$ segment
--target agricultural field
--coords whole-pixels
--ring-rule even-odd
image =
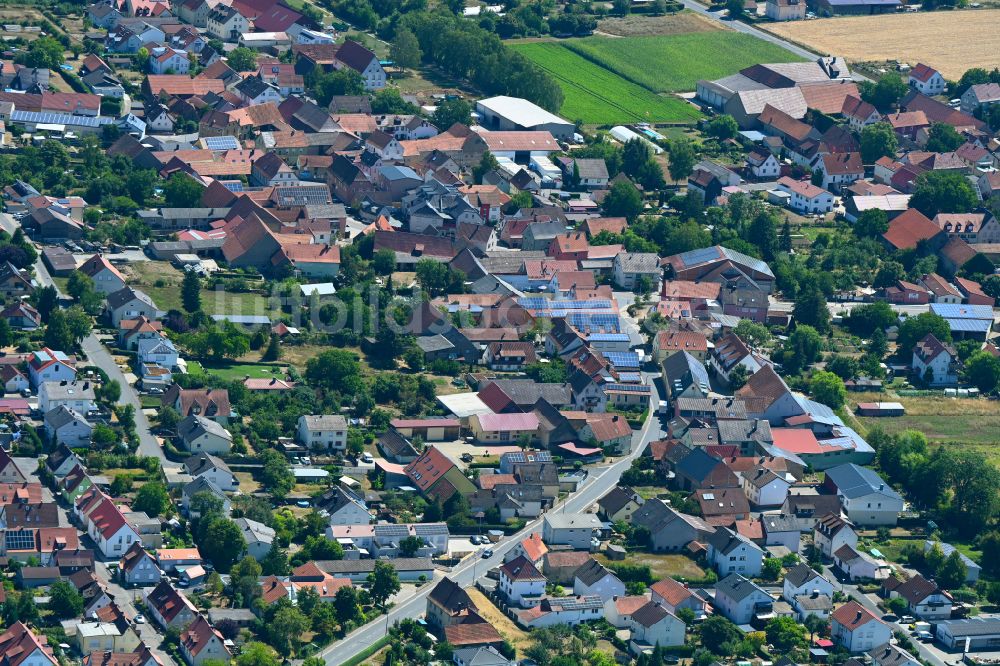
[[[934,66],[947,78],[957,80],[968,68],[983,67],[989,70],[996,66],[996,55],[1000,50],[1000,31],[983,28],[1000,23],[1000,8],[939,12],[929,15],[924,12],[847,17],[765,24],[763,29],[806,46],[820,53],[832,53],[851,61],[899,61],[912,65],[921,62]],[[975,35],[975,39],[965,39],[966,35]]]
[[[953,446],[979,451],[996,465],[1000,467],[1000,417],[996,402],[980,398],[953,398],[941,396],[900,396],[889,394],[850,394],[850,400],[852,412],[858,402],[883,401],[898,401],[904,405],[906,412],[905,416],[879,418],[865,417],[857,418],[864,428],[879,427],[887,432],[894,433],[909,429],[917,430],[924,433],[931,444]]]
[[[726,30],[657,36],[644,36],[624,38],[596,37],[566,40],[564,43],[568,49],[632,82],[657,93],[694,91],[698,80],[718,78],[732,74],[750,65],[767,62],[786,62],[801,60],[780,47],[751,36]]]
[[[591,62],[565,47],[565,42],[532,42],[511,44],[511,47],[535,62],[555,77],[563,90],[565,98],[559,114],[568,119],[581,121],[586,124],[607,125],[645,121],[652,122],[679,123],[693,122],[701,116],[696,109],[680,98],[658,95],[624,79],[616,73]]]
[[[684,10],[677,13],[655,16],[636,14],[620,17],[609,17],[598,22],[598,33],[607,34],[623,37],[665,35],[714,31],[720,31],[724,29],[719,23],[688,10]]]

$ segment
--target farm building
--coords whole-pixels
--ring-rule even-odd
[[[905,408],[900,402],[867,402],[865,403],[859,403],[857,407],[858,416],[879,417],[896,417],[905,415]]]
[[[548,131],[558,139],[571,139],[575,131],[575,125],[524,99],[506,96],[499,96],[482,100],[476,102],[476,111],[480,117],[480,124],[490,130],[510,131],[521,130]]]

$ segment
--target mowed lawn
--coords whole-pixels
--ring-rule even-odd
[[[659,554],[640,552],[630,552],[624,560],[614,561],[608,560],[603,554],[599,554],[595,557],[603,564],[608,565],[620,564],[639,565],[646,565],[650,567],[654,580],[659,580],[667,577],[690,580],[703,578],[706,572],[695,562],[683,554]]]
[[[533,61],[556,78],[564,94],[564,102],[559,114],[570,120],[579,120],[586,124],[608,125],[646,121],[651,122],[695,122],[700,116],[698,110],[678,97],[658,95],[621,77],[616,73],[587,60],[564,46],[565,42],[534,42],[509,45]]]
[[[153,300],[159,309],[165,311],[182,309],[181,286],[184,274],[166,261],[143,261],[129,264],[126,271],[128,283],[147,293]],[[211,290],[204,287],[201,292],[201,307],[206,314],[255,315],[274,316],[280,313],[274,311],[268,298],[262,294],[229,292],[222,289]]]
[[[643,87],[657,93],[695,91],[697,80],[719,78],[730,75],[754,64],[773,62],[793,62],[802,60],[783,48],[749,35],[728,30],[657,36],[643,36],[624,38],[590,37],[562,42],[569,49]]]

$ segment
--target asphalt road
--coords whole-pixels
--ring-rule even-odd
[[[607,466],[592,468],[586,481],[578,491],[549,513],[563,511],[580,512],[585,510],[609,491],[618,483],[621,475],[645,449],[649,442],[660,439],[663,434],[660,420],[653,409],[642,429],[633,435],[632,449],[629,455]],[[427,595],[435,585],[428,584],[423,586],[417,594],[391,609],[387,617],[381,617],[353,632],[343,639],[329,646],[316,655],[332,665],[342,663],[361,652],[386,635],[388,626],[407,618],[418,618],[425,612]],[[506,553],[518,543],[532,534],[541,532],[543,519],[539,518],[530,523],[521,531],[504,539],[492,546],[494,556],[484,561],[477,552],[446,575],[463,587],[469,587],[489,570],[502,564]],[[644,373],[645,380],[653,386],[652,405],[658,405],[659,391],[651,376]]]
[[[109,378],[117,381],[121,387],[121,394],[117,404],[131,404],[135,410],[136,431],[139,438],[138,455],[160,458],[161,466],[167,466],[168,461],[159,443],[152,434],[148,420],[142,411],[142,406],[134,389],[127,381],[123,373],[106,348],[92,332],[81,343],[81,347],[91,362],[105,372]],[[54,283],[40,255],[34,266],[37,283],[42,285],[55,287],[61,298],[65,296]],[[17,223],[8,214],[0,214],[0,225],[11,234]]]

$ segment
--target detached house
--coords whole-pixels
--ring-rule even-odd
[[[75,381],[77,372],[75,362],[63,352],[50,349],[46,347],[41,350],[33,352],[27,366],[31,383],[36,389],[46,382]]]
[[[151,616],[162,629],[182,629],[194,620],[197,611],[188,599],[174,588],[169,581],[164,580],[146,594],[145,602]]]
[[[225,644],[225,640],[221,633],[211,625],[204,615],[198,614],[194,620],[180,635],[180,653],[189,666],[199,666],[208,660],[219,661],[227,663],[233,656]]]
[[[3,657],[4,663],[10,666],[58,666],[59,662],[55,658],[52,648],[48,644],[47,637],[42,634],[37,635],[26,625],[18,621],[7,628],[0,637],[0,653]]]
[[[204,479],[210,482],[220,489],[226,491],[235,492],[239,486],[239,481],[224,461],[207,452],[200,452],[184,460],[185,471],[194,479]]]
[[[908,78],[908,85],[924,95],[931,97],[937,95],[943,94],[948,84],[942,74],[935,69],[920,62],[910,70]]]
[[[708,559],[722,578],[736,572],[746,576],[755,577],[760,575],[762,567],[764,554],[761,548],[745,537],[725,527],[720,527],[708,540]]]
[[[298,420],[297,431],[299,443],[312,450],[337,450],[341,451],[345,449],[348,426],[345,417],[338,415],[301,415]]]
[[[249,31],[249,21],[234,8],[220,3],[209,12],[206,18],[206,29],[209,34],[223,41],[237,42],[242,34]]]
[[[119,570],[122,581],[128,586],[150,586],[161,582],[162,573],[155,559],[144,549],[140,543],[134,543],[119,562]]]
[[[864,652],[887,643],[892,637],[892,629],[860,604],[852,600],[837,609],[831,616],[831,637],[833,641],[852,653]]]
[[[772,153],[760,148],[755,148],[748,154],[747,159],[746,168],[749,173],[754,179],[763,180],[774,180],[780,175],[781,169],[781,165]]]
[[[957,353],[953,346],[940,342],[932,333],[928,333],[913,349],[911,367],[914,374],[919,380],[931,386],[953,386],[958,383],[960,364]]]
[[[873,471],[851,463],[837,466],[827,470],[823,488],[840,497],[844,512],[853,523],[865,526],[895,525],[899,514],[903,509],[903,499],[892,487],[887,484]]]
[[[858,537],[853,525],[838,514],[830,513],[820,518],[816,523],[814,530],[814,544],[826,558],[831,558],[842,546],[857,547]]]
[[[630,634],[629,651],[636,656],[647,653],[658,647],[666,647],[684,645],[686,630],[686,624],[661,605],[651,600],[650,602],[633,612],[629,624]]]
[[[107,295],[107,311],[112,325],[116,327],[124,320],[144,317],[155,320],[159,314],[155,304],[149,296],[140,290],[130,287],[126,287]]]
[[[209,454],[224,454],[230,451],[232,444],[232,434],[217,422],[202,416],[193,414],[186,417],[178,423],[177,428],[178,438],[186,450],[193,452],[203,452]]]
[[[522,556],[502,565],[499,572],[498,589],[510,605],[522,608],[530,608],[539,604],[545,595],[546,579],[530,561]]]
[[[939,588],[937,584],[918,574],[905,581],[892,577],[886,579],[883,583],[883,589],[888,592],[889,599],[898,597],[906,600],[908,610],[915,616],[924,620],[933,621],[950,619],[952,610],[953,601],[951,596],[945,591]]]
[[[589,595],[599,596],[603,602],[613,598],[623,596],[626,592],[624,583],[612,572],[592,558],[588,563],[578,569],[574,577],[573,592],[576,596]]]
[[[807,181],[799,181],[786,176],[778,179],[778,189],[790,195],[789,206],[795,210],[804,213],[826,213],[831,211],[833,207],[833,196],[830,192]]]
[[[860,153],[856,152],[846,152],[844,153],[829,153],[818,155],[811,164],[814,171],[819,171],[822,175],[821,187],[838,193],[845,187],[864,177],[864,169]]]
[[[387,75],[375,53],[355,41],[348,39],[337,49],[333,65],[337,69],[348,67],[358,72],[363,77],[365,89],[369,91],[379,90],[385,87]]]
[[[750,623],[757,614],[770,613],[773,607],[774,598],[763,589],[742,575],[735,573],[722,579],[717,583],[714,604],[715,610],[734,623],[740,625]]]
[[[76,270],[92,278],[95,290],[103,294],[110,294],[121,290],[127,286],[125,278],[113,264],[100,254],[95,254]]]

